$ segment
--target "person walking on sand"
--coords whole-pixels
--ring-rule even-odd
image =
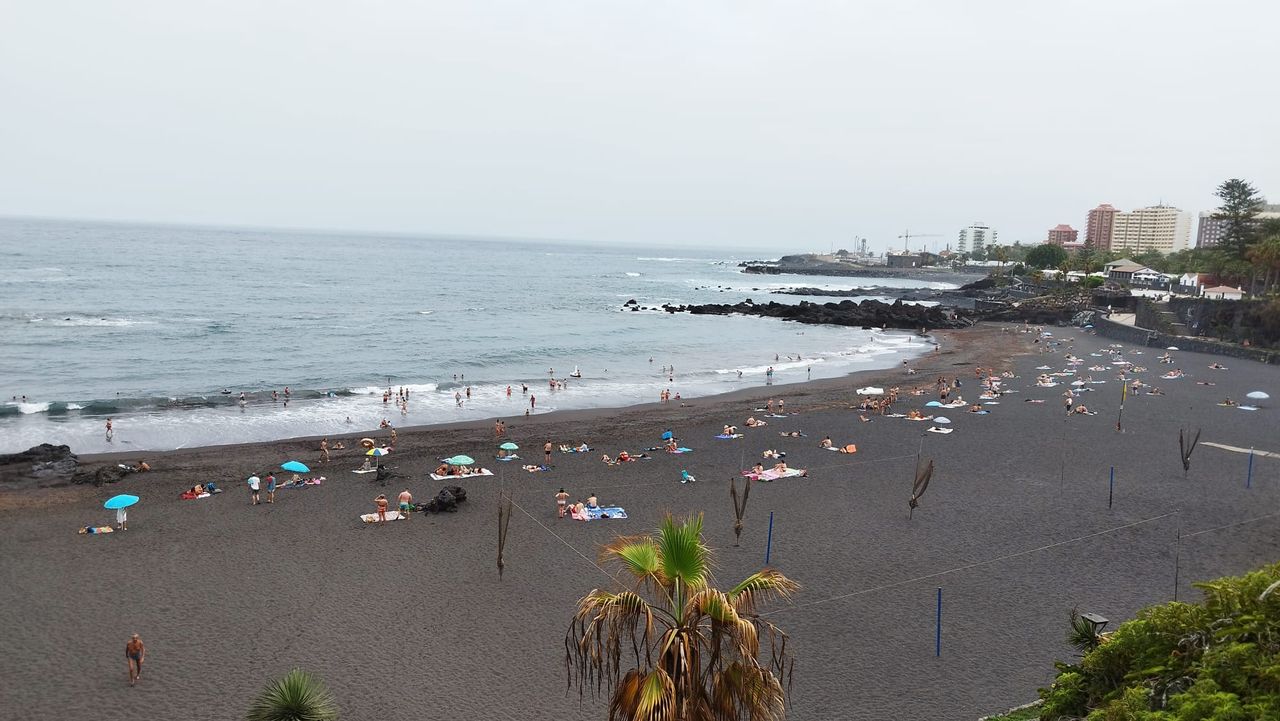
[[[327,463],[330,461],[330,452],[327,437],[322,439],[320,444],[321,458],[322,462]]]
[[[106,441],[111,442],[113,439],[114,432],[113,431],[113,426],[112,419],[108,417],[105,424],[105,435]]]
[[[126,655],[130,686],[135,685],[136,681],[140,679],[141,675],[141,667],[145,659],[145,647],[138,634],[134,633],[126,644],[125,655]]]
[[[246,480],[251,493],[252,505],[258,505],[260,501],[260,479],[255,473]]]
[[[378,521],[378,523],[384,523],[387,521],[386,514],[388,506],[388,500],[384,494],[379,494],[374,500],[376,505]]]
[[[408,519],[409,514],[413,507],[413,497],[408,489],[404,489],[398,496],[398,509],[404,518]]]
[[[277,482],[274,474],[269,472],[265,480],[266,482],[266,488],[268,496],[267,502],[273,504],[277,486]]]
[[[566,506],[569,495],[564,488],[560,488],[558,493],[555,496],[557,507],[558,518],[564,518],[566,514]]]
[[[549,439],[544,445],[544,449],[545,465],[551,465],[551,457],[553,445]]]

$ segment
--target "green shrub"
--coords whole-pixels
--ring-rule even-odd
[[[1249,719],[1280,719],[1280,587],[1272,588],[1280,578],[1280,564],[1274,564],[1244,575],[1195,584],[1205,593],[1202,604],[1172,602],[1145,608],[1083,657],[1078,665],[1057,664],[1059,673],[1053,685],[1040,691],[1042,721],[1083,718],[1093,721],[1242,721]]]

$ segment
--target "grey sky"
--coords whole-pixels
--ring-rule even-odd
[[[1086,210],[1103,201],[1124,209],[1163,201],[1193,212],[1212,208],[1214,186],[1227,177],[1244,177],[1280,201],[1280,100],[1275,91],[1280,2],[957,2],[562,1],[436,2],[0,0],[0,214],[465,234],[797,250],[846,245],[860,234],[881,250],[904,228],[953,240],[960,227],[979,219],[996,227],[1002,241],[1035,242],[1060,221],[1082,229]]]

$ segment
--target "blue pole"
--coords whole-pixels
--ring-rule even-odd
[[[936,631],[935,638],[935,657],[940,657],[941,637],[942,594],[942,588],[938,586],[937,591]]]
[[[1247,479],[1246,488],[1251,488],[1251,484],[1252,472],[1254,456],[1254,449],[1251,447],[1249,457]]]
[[[770,511],[768,535],[766,553],[766,565],[769,565],[771,554],[771,546],[774,517],[774,512]]]
[[[1110,478],[1109,489],[1108,508],[1111,509],[1112,507],[1114,486],[1115,470],[1113,465],[1110,469]]]

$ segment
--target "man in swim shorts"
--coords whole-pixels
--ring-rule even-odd
[[[145,647],[138,634],[134,633],[126,645],[126,654],[129,676],[130,687],[134,685],[141,675],[141,667],[145,657]]]
[[[398,509],[407,520],[409,512],[413,509],[413,499],[411,494],[406,488],[398,495]]]

